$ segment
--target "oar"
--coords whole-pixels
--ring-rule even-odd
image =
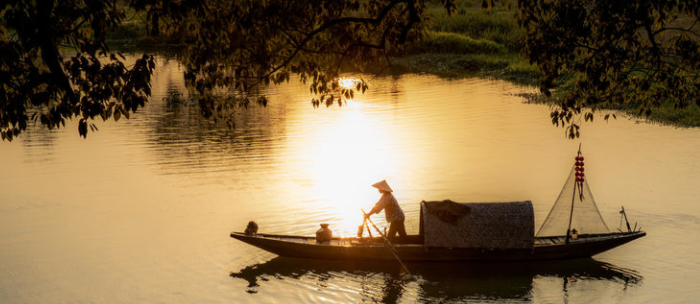
[[[369,225],[366,220],[366,218],[363,222],[363,223],[367,229],[367,231],[369,235],[370,239],[374,237],[373,236],[371,232],[371,228],[370,230]]]
[[[362,209],[361,209],[366,219],[370,222],[377,232],[381,235],[387,246],[390,250],[393,255],[400,264],[405,271],[410,275],[412,275],[411,273],[399,257],[395,248],[391,242],[388,239],[381,231],[372,221],[369,217],[366,216],[366,212]]]
[[[366,227],[367,231],[369,234],[370,242],[373,237],[372,232],[371,234],[371,229],[369,228],[369,224],[367,224],[367,219],[365,218],[364,217],[363,222],[358,228],[358,238],[362,238]]]

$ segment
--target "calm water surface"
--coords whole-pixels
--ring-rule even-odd
[[[547,106],[526,104],[515,94],[535,89],[487,79],[448,80],[422,74],[370,79],[371,90],[342,107],[313,109],[307,87],[295,82],[264,90],[271,100],[268,107],[239,112],[234,130],[201,119],[196,105],[163,101],[173,92],[185,92],[178,64],[161,57],[154,79],[154,96],[149,104],[127,121],[98,123],[100,131],[81,139],[73,122],[57,132],[31,128],[13,143],[0,142],[0,303],[355,303],[359,302],[422,303],[490,302],[565,303],[689,303],[700,299],[700,159],[700,131],[654,125],[623,119],[585,123],[581,140],[566,140],[564,130],[550,125]],[[638,222],[649,236],[590,259],[534,264],[408,264],[417,279],[404,281],[395,264],[324,262],[281,258],[228,238],[230,230],[243,231],[248,220],[257,220],[261,232],[312,235],[320,222],[328,222],[336,235],[352,235],[361,221],[360,208],[370,208],[379,197],[370,184],[387,178],[406,213],[408,233],[417,233],[420,200],[492,201],[533,200],[538,228],[567,178],[579,143],[583,145],[589,183],[608,226],[619,227],[619,206],[624,205],[633,223]],[[374,216],[375,222],[384,227],[383,216]]]

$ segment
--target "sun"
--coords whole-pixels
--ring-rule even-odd
[[[340,88],[349,89],[355,89],[357,85],[360,81],[360,79],[353,77],[342,77],[338,80]]]

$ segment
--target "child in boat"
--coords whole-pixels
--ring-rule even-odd
[[[378,189],[382,196],[369,213],[364,216],[368,218],[372,215],[380,212],[384,210],[387,222],[390,223],[389,231],[386,237],[393,238],[397,233],[401,237],[405,237],[406,233],[404,223],[405,217],[403,212],[396,199],[392,193],[393,191],[385,180],[374,184],[371,186]]]

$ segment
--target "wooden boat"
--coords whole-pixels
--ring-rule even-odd
[[[629,242],[646,235],[644,230],[598,234],[579,234],[575,240],[565,235],[534,237],[534,214],[531,202],[487,203],[456,203],[449,201],[441,202],[421,202],[420,234],[391,240],[400,259],[407,262],[503,261],[526,261],[560,259],[589,257]],[[323,259],[360,260],[394,260],[395,258],[381,237],[336,237],[327,243],[318,243],[314,237],[266,234],[248,235],[244,233],[232,232],[231,237],[275,254],[286,257]],[[448,210],[447,214],[461,208],[465,213],[459,218],[445,221],[440,211]]]
[[[579,150],[575,165],[560,195],[538,233],[534,234],[534,211],[531,201],[492,203],[456,203],[451,201],[421,202],[419,234],[391,240],[397,256],[404,262],[504,261],[531,261],[590,257],[647,235],[640,229],[631,229],[623,208],[621,213],[627,223],[627,231],[610,232],[599,213],[583,174],[583,158]],[[286,257],[351,260],[395,260],[396,256],[381,237],[372,238],[354,237],[334,238],[329,242],[318,243],[314,237],[265,234],[248,235],[244,233],[232,232],[231,237],[275,254]]]
[[[421,235],[409,235],[406,240],[398,241],[392,241],[398,255],[403,262],[444,262],[467,261],[526,261],[560,259],[589,257],[616,247],[646,235],[644,231],[613,233],[606,235],[581,235],[578,240],[572,240],[566,243],[564,236],[557,237],[535,238],[533,249],[464,248],[433,248],[425,246]],[[231,237],[280,256],[319,259],[368,260],[396,260],[381,238],[335,238],[328,244],[317,244],[314,237],[265,234],[259,234],[252,236],[237,232],[232,232]]]
[[[533,249],[464,248],[433,248],[424,246],[421,235],[409,235],[405,241],[392,241],[398,255],[403,262],[446,262],[469,261],[522,261],[545,260],[589,257],[616,247],[646,235],[644,231],[613,233],[609,235],[581,235],[578,240],[566,242],[564,236],[554,238],[550,237],[543,238],[535,237]],[[368,260],[391,260],[395,259],[381,238],[335,238],[328,244],[317,244],[315,237],[266,234],[260,234],[252,236],[237,232],[232,232],[231,237],[280,256],[319,259]]]

